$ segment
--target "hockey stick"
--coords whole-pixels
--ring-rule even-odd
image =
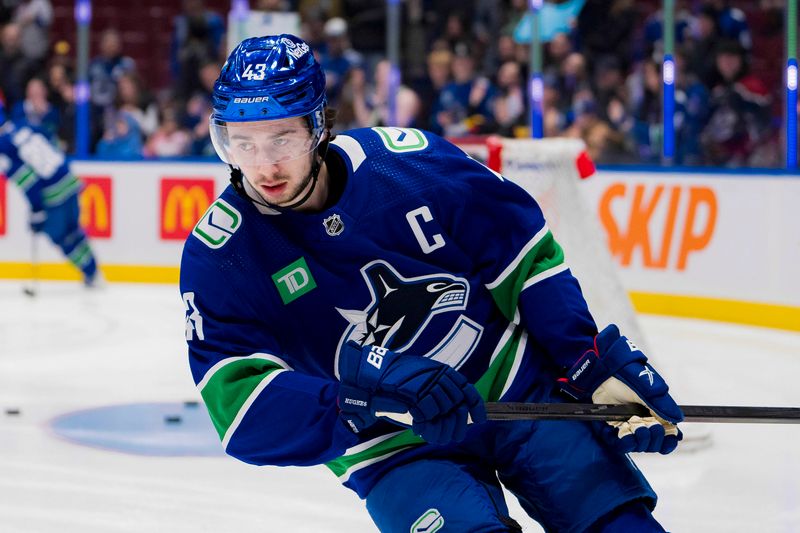
[[[581,420],[624,421],[633,416],[647,417],[652,416],[645,406],[637,404],[591,404],[569,403],[496,403],[488,402],[486,406],[488,420]],[[706,405],[681,405],[680,407],[684,414],[684,422],[719,423],[782,423],[787,424],[800,423],[800,408],[792,407],[728,406]]]
[[[39,276],[38,247],[38,233],[33,231],[31,239],[31,285],[23,288],[23,293],[30,297],[34,297],[38,294]]]
[[[648,417],[653,416],[645,406],[637,404],[534,403],[507,403],[487,402],[486,407],[488,420],[504,421],[523,420],[570,420],[593,421],[624,421],[633,416]],[[800,423],[800,408],[788,407],[715,406],[703,405],[680,405],[684,415],[684,422],[719,423],[775,423],[792,424]],[[376,416],[389,418],[408,425],[412,424],[413,420],[409,412],[401,413],[377,412]]]

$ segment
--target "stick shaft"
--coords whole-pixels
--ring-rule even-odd
[[[518,403],[490,403],[486,403],[488,419],[493,420],[582,420],[617,421],[626,420],[632,416],[651,416],[646,407],[635,404]],[[800,423],[800,408],[787,407],[718,406],[714,405],[680,405],[685,417],[684,422],[720,423]]]

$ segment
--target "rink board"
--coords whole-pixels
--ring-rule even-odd
[[[622,281],[638,311],[739,322],[800,331],[800,215],[795,209],[800,203],[800,177],[770,173],[690,173],[638,170],[602,170],[580,186],[605,232],[610,250],[620,268]],[[72,170],[86,182],[81,198],[82,219],[108,281],[176,283],[183,241],[200,215],[229,182],[225,165],[201,162],[133,162],[75,161]],[[28,207],[18,189],[0,179],[0,278],[24,279],[31,276],[32,238],[27,226]],[[37,275],[44,279],[78,279],[77,272],[64,262],[56,250],[42,239],[37,245]]]

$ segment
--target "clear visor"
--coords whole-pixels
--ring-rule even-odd
[[[294,117],[278,120],[250,122],[223,122],[210,118],[210,135],[217,153],[224,162],[237,167],[284,162],[301,157],[311,152],[319,145],[324,129],[323,125],[313,129],[309,126],[310,122],[306,117]]]

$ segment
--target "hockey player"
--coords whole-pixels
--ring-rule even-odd
[[[85,285],[91,287],[97,285],[99,278],[97,264],[85,233],[79,224],[79,211],[78,196],[81,186],[77,177],[70,172],[65,156],[50,143],[42,132],[33,126],[6,120],[3,106],[0,102],[0,173],[19,186],[25,194],[31,207],[30,226],[33,232],[46,234],[54,244],[60,248],[71,263],[81,271]]]
[[[380,531],[520,531],[504,503],[501,483],[519,499],[524,510],[548,531],[664,531],[651,514],[657,496],[625,452],[671,452],[682,436],[675,424],[683,418],[664,381],[639,349],[612,325],[599,331],[536,202],[523,190],[441,138],[419,130],[390,127],[351,130],[332,138],[333,111],[326,108],[324,76],[307,44],[291,34],[247,39],[231,53],[214,87],[211,133],[218,154],[231,168],[231,186],[211,205],[186,242],[180,270],[191,370],[227,454],[256,465],[325,465],[362,499]],[[609,425],[578,422],[486,422],[484,401],[570,402],[565,394],[597,403],[643,403],[654,415]]]

